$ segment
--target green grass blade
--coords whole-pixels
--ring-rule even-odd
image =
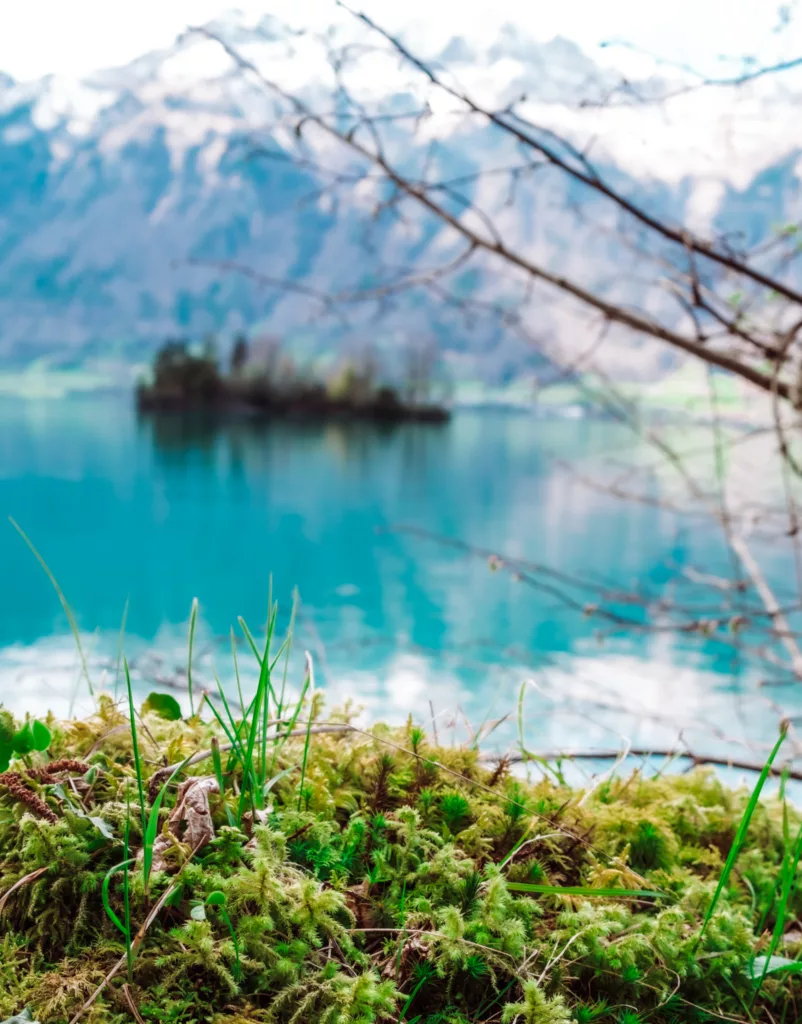
[[[244,769],[245,753],[239,742],[239,734],[231,732],[220,714],[210,701],[209,706],[219,725],[220,725],[231,745],[231,751],[226,771],[230,771],[232,767],[238,760]]]
[[[101,889],[102,902],[107,915],[114,925],[127,937],[129,937],[129,930],[110,905],[109,888],[112,877],[117,873],[126,869],[130,864],[134,863],[134,859],[127,859],[109,870],[104,877]]]
[[[66,616],[76,644],[80,659],[83,673],[86,680],[90,695],[94,698],[94,690],[88,670],[88,666],[81,642],[78,627],[68,603],[54,575],[41,555],[23,530],[13,518],[9,516],[9,521],[29,548],[43,569],[56,592]]]
[[[764,784],[770,773],[774,761],[787,735],[787,728],[785,724],[781,729],[780,735],[763,768],[753,790],[738,828],[716,888],[715,894],[705,915],[699,937],[700,942],[712,917],[719,899],[728,880],[746,837],[750,822],[758,803]]]
[[[767,954],[765,960],[763,971],[759,979],[753,1000],[762,985],[776,951],[785,933],[786,922],[796,882],[798,865],[802,856],[802,825],[792,845],[786,834],[786,848],[783,859],[780,877],[781,881],[779,898],[775,913],[775,925]],[[784,831],[787,831],[787,805],[784,805]]]
[[[270,665],[271,678],[272,678],[272,674],[278,662],[284,653],[288,645],[288,637],[285,637]]]
[[[301,693],[292,715],[282,736],[278,748],[279,752],[283,746],[287,739],[294,729],[302,709],[306,693],[310,682],[308,671],[305,675],[304,682]]]
[[[233,627],[231,627],[230,634],[233,660],[237,690],[241,713],[244,715],[246,708],[242,690],[236,648],[236,641]]]
[[[188,656],[187,675],[191,718],[195,716],[195,710],[192,677],[192,670],[193,650],[198,608],[198,601],[195,597],[192,602],[190,617],[189,628]]]
[[[168,788],[177,775],[183,770],[193,755],[189,755],[181,764],[176,767],[159,791],[152,805],[148,816],[143,847],[143,875],[146,894],[153,861],[153,849],[158,828],[158,821],[160,809]]]
[[[530,837],[531,825],[530,825],[523,834],[518,841],[499,865],[499,871],[502,871],[507,864],[512,860],[517,853],[526,843],[531,841]]]
[[[269,683],[269,654],[268,647],[270,636],[268,631],[264,655],[260,660],[260,672],[255,696],[252,705],[252,715],[249,728],[247,745],[243,762],[243,780],[237,816],[237,825],[241,826],[247,794],[250,789],[254,811],[256,809],[256,801],[261,802],[261,796],[253,786],[246,785],[246,779],[253,780],[256,776],[253,760],[260,724],[260,714],[263,703],[267,698]]]
[[[301,810],[301,805],[308,755],[311,739],[312,716],[314,696],[314,670],[311,655],[308,651],[305,654],[307,669],[307,676],[310,693],[310,708],[304,746],[298,797],[298,810]]]
[[[222,765],[219,743],[216,737],[211,740],[212,757],[214,769],[222,802],[225,810],[228,825],[232,827],[236,824],[232,813],[225,799],[225,783]]]
[[[399,1021],[403,1022],[405,1019],[411,1005],[418,993],[426,982],[431,979],[426,975],[425,975],[419,979],[408,997],[399,1017]],[[415,1024],[415,1021],[419,1021],[421,1017],[415,1017],[408,1024]]]
[[[507,887],[510,891],[528,893],[534,893],[548,895],[568,895],[589,896],[628,899],[653,898],[665,898],[667,894],[654,890],[641,890],[621,888],[598,888],[587,886],[563,886],[508,882]]]
[[[130,884],[128,868],[124,870],[123,883],[124,915],[126,946],[126,959],[129,984],[133,982],[133,950],[131,934],[130,897]],[[130,846],[130,793],[126,784],[126,818],[124,832],[124,860],[129,862]]]
[[[268,674],[268,691],[262,705],[261,741],[260,760],[260,784],[263,785],[267,778],[267,739],[270,703],[268,693],[273,690],[270,681],[273,665],[271,664]],[[269,661],[272,642],[277,616],[278,606],[272,602],[272,577],[271,575],[269,590],[269,605],[267,637],[265,651],[265,660]]]
[[[118,644],[117,657],[115,669],[114,689],[113,690],[115,700],[117,699],[118,685],[122,663],[124,640],[129,609],[129,598],[126,598],[121,623]]]
[[[278,772],[265,782],[262,793],[265,798],[278,782],[296,770],[298,766],[297,765],[292,765]]]
[[[140,808],[143,842],[146,829],[146,809],[142,765],[139,748],[136,724],[136,716],[129,668],[126,657],[123,659],[128,695],[131,734]]]
[[[244,634],[261,670],[263,661],[263,656],[259,650],[255,640],[243,618],[240,615],[238,622]],[[265,651],[269,652],[269,643],[272,639],[272,631],[269,620],[268,627],[267,641]],[[275,660],[268,668],[271,673],[275,664]]]
[[[286,685],[290,653],[292,643],[299,596],[297,588],[295,588],[293,594],[293,602],[289,626],[283,646],[286,651],[281,690],[277,705],[277,719],[281,719],[283,713],[286,691]]]
[[[235,953],[235,968],[234,975],[235,981],[239,982],[241,977],[241,965],[239,944],[235,930],[225,907],[222,906],[218,908],[220,913],[228,927],[234,947]]]
[[[234,718],[227,700],[224,689],[214,669],[213,673],[220,698],[227,716],[230,729],[228,729],[211,702],[208,703],[210,707],[220,723],[229,739],[232,744],[237,748],[242,722],[238,727]]]
[[[239,616],[237,620],[248,643],[261,669],[262,661],[262,656],[248,627],[243,617]]]
[[[293,593],[293,603],[288,630],[277,657],[284,651],[285,655],[282,677],[281,691],[276,703],[276,720],[280,723],[284,714],[286,690],[290,653],[294,634],[294,628],[299,595],[296,587]],[[273,753],[269,775],[275,775],[278,752],[279,723],[273,746]]]

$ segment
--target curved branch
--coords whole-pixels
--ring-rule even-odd
[[[297,97],[289,94],[276,83],[267,78],[249,61],[224,40],[207,28],[192,29],[218,43],[242,70],[251,72],[262,85],[289,103],[305,123],[313,123],[324,132],[349,147],[367,161],[381,168],[387,177],[399,190],[417,202],[460,234],[477,249],[482,249],[516,267],[533,278],[544,281],[605,316],[610,321],[662,340],[676,348],[744,379],[762,390],[789,400],[793,397],[793,388],[786,381],[775,381],[775,375],[766,373],[725,353],[715,351],[638,313],[626,309],[606,300],[564,276],[553,273],[498,241],[490,241],[467,226],[456,216],[431,198],[425,187],[413,184],[392,167],[384,156],[373,152],[313,112]]]
[[[468,95],[443,81],[424,61],[412,54],[402,42],[380,26],[367,15],[353,10],[340,0],[336,0],[337,4],[372,30],[380,35],[408,62],[429,79],[431,83],[526,146],[534,149],[560,170],[609,199],[631,216],[669,241],[692,251],[783,296],[796,304],[802,305],[802,292],[748,265],[706,240],[701,239],[684,229],[672,227],[649,213],[602,180],[589,166],[585,158],[579,161],[585,169],[571,165],[552,148],[500,114],[479,104]],[[514,114],[515,121],[522,125],[538,128],[519,115]],[[547,130],[552,137],[559,138],[553,131]]]

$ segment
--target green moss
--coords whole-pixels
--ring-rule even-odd
[[[531,783],[485,768],[474,750],[434,748],[418,730],[375,727],[370,732],[313,735],[300,794],[303,735],[282,745],[274,770],[292,769],[271,788],[267,808],[232,826],[242,774],[224,755],[225,795],[212,791],[209,807],[215,836],[194,850],[188,833],[167,823],[177,797],[172,785],[160,820],[165,866],[150,878],[150,907],[175,886],[135,952],[130,983],[123,968],[84,1013],[86,1022],[131,1022],[130,996],[144,1022],[189,1022],[365,1024],[375,1021],[416,1021],[420,1024],[614,1022],[797,1019],[798,974],[769,974],[758,990],[748,965],[768,950],[787,835],[800,827],[797,814],[773,799],[761,804],[722,899],[703,935],[701,927],[749,793],[728,788],[711,772],[700,770],[679,777],[612,779],[586,797],[550,780]],[[28,1008],[41,1024],[67,1024],[125,953],[125,940],[106,913],[101,891],[106,873],[123,861],[123,834],[130,803],[130,844],[134,855],[142,843],[128,721],[103,698],[94,719],[50,724],[51,749],[12,766],[26,785],[57,817],[52,824],[7,785],[0,793],[0,1020]],[[199,720],[167,722],[146,710],[139,736],[148,773],[209,746],[217,727]],[[644,899],[512,893],[510,881],[552,885],[657,890],[663,897]],[[149,914],[141,868],[129,873],[134,933]],[[122,874],[107,883],[110,908],[124,918]],[[36,769],[63,757],[86,763],[49,776]],[[787,920],[802,914],[802,897],[794,886]],[[211,757],[191,769],[201,777],[214,773]]]

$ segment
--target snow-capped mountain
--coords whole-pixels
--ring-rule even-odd
[[[386,208],[376,217],[374,196],[367,184],[334,190],[319,165],[347,167],[347,158],[320,144],[305,163],[290,158],[296,143],[269,96],[238,74],[218,43],[188,35],[168,51],[152,53],[121,69],[100,71],[79,82],[54,79],[18,84],[0,73],[0,359],[16,367],[46,355],[61,364],[143,360],[165,336],[262,329],[285,338],[301,356],[329,355],[343,344],[436,337],[458,373],[502,379],[543,366],[545,354],[581,348],[584,320],[557,297],[544,295],[522,334],[477,311],[471,315],[427,291],[397,295],[389,305],[327,310],[316,295],[346,294],[378,285],[400,267],[436,267],[453,249],[453,240],[413,211]],[[778,224],[799,218],[800,119],[783,116],[794,107],[795,94],[756,86],[733,97],[694,93],[666,108],[629,100],[660,92],[667,83],[653,75],[622,91],[619,72],[596,65],[570,41],[530,42],[508,27],[480,53],[457,36],[435,58],[477,95],[512,98],[526,93],[531,114],[580,138],[599,136],[593,153],[617,185],[658,211],[710,230],[736,230],[756,239]],[[453,103],[434,110],[412,135],[401,120],[389,130],[388,143],[407,168],[435,167],[441,179],[459,179],[461,192],[493,213],[508,238],[548,263],[634,302],[658,301],[632,270],[638,259],[616,237],[614,215],[548,169],[533,170],[511,197],[493,176],[477,178],[478,171],[504,166],[516,150],[475,123],[453,117]],[[227,20],[215,30],[319,107],[332,88],[320,61],[320,42],[293,36],[270,18],[253,25]],[[520,285],[503,283],[487,259],[450,278],[450,293],[511,302]],[[653,377],[675,361],[659,347],[621,338],[612,345],[612,362],[633,376]],[[421,103],[406,77],[375,80],[371,64],[354,88],[399,115]],[[622,99],[603,110],[594,106],[612,94]]]

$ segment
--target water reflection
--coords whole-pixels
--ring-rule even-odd
[[[350,696],[381,716],[428,718],[430,702],[447,721],[477,723],[513,709],[521,682],[530,680],[526,722],[532,745],[619,744],[622,733],[638,745],[673,743],[682,728],[706,746],[771,734],[777,717],[755,687],[756,673],[721,643],[665,634],[611,632],[600,643],[598,625],[548,592],[532,590],[464,553],[391,528],[403,522],[619,587],[661,590],[683,564],[716,565],[712,536],[697,528],[680,535],[676,520],[664,509],[621,502],[586,488],[564,466],[631,449],[631,438],[617,424],[464,413],[442,428],[414,424],[379,430],[367,424],[214,423],[200,418],[161,417],[138,422],[125,399],[64,402],[43,407],[0,401],[0,509],[22,524],[50,564],[86,632],[98,676],[112,686],[120,618],[129,600],[127,651],[135,658],[151,647],[165,653],[174,666],[182,663],[189,603],[199,597],[207,654],[222,678],[230,678],[227,655],[215,642],[242,614],[255,630],[264,621],[271,573],[286,623],[296,585],[302,598],[298,642],[312,651],[332,703]],[[44,704],[62,709],[82,697],[64,619],[51,586],[11,528],[0,530],[0,565],[13,586],[0,588],[0,698],[18,708]],[[515,732],[514,716],[496,734],[500,741]]]

